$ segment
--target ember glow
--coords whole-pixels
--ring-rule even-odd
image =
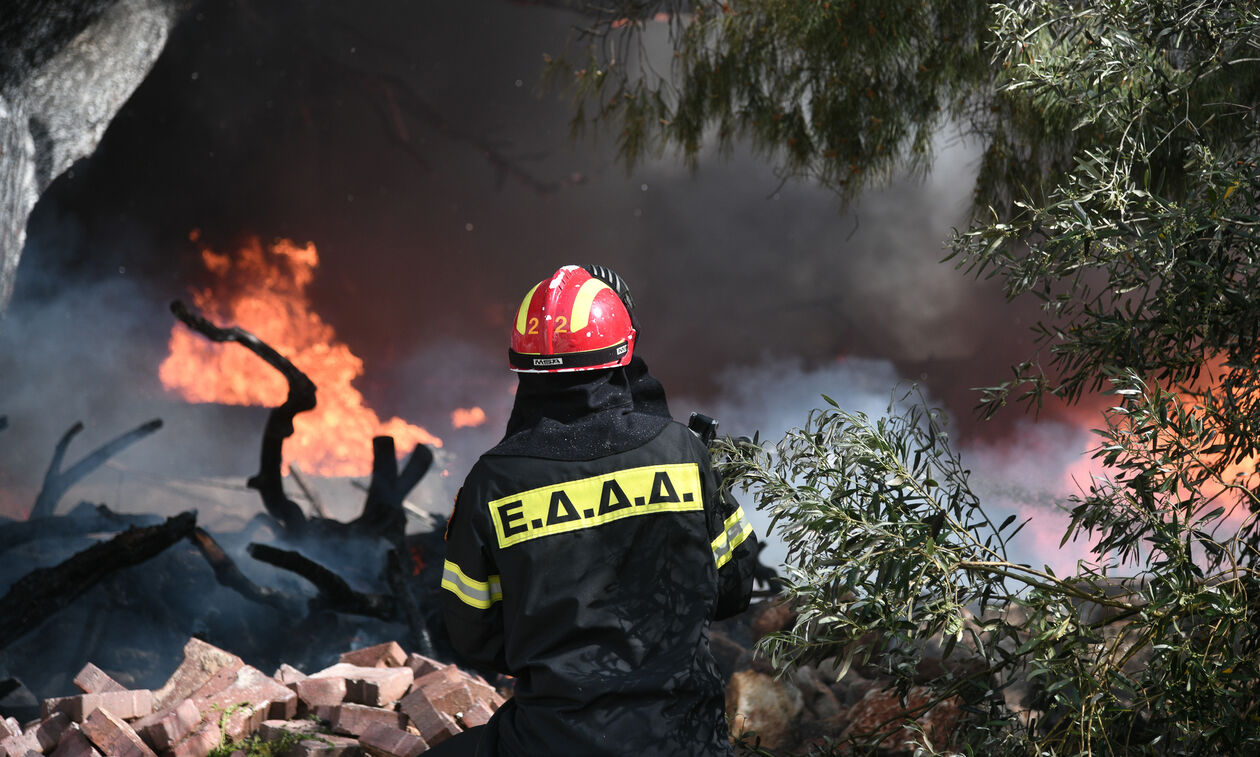
[[[457,429],[468,427],[477,427],[483,424],[486,420],[486,416],[483,410],[479,407],[474,406],[470,408],[458,408],[452,412],[451,421],[453,427]]]
[[[370,473],[373,435],[393,435],[400,453],[408,453],[416,443],[442,447],[441,439],[396,417],[383,422],[351,383],[363,373],[363,363],[311,307],[307,290],[320,260],[313,242],[302,246],[283,239],[267,246],[253,238],[231,255],[202,248],[202,261],[215,280],[212,286],[191,291],[194,307],[220,326],[238,326],[249,331],[287,357],[316,384],[318,406],[295,417],[295,434],[284,443],[285,460],[322,476],[355,476]],[[280,406],[287,394],[287,381],[274,369],[238,344],[215,344],[177,323],[169,340],[170,354],[158,369],[162,385],[190,402],[264,406]]]

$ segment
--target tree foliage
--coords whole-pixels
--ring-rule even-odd
[[[952,121],[983,142],[975,221],[951,241],[953,263],[974,275],[1000,277],[1010,298],[1034,296],[1044,304],[1035,355],[981,397],[986,415],[1015,400],[1034,406],[1050,395],[1074,403],[1086,392],[1111,391],[1094,454],[1107,473],[1067,503],[1072,517],[1064,539],[1090,539],[1097,560],[1068,577],[1007,560],[1003,547],[1018,525],[991,522],[971,490],[938,414],[913,401],[898,403],[879,421],[829,406],[775,445],[733,444],[726,449],[728,477],[752,488],[789,544],[788,592],[801,610],[796,627],[768,641],[764,650],[783,666],[829,658],[881,668],[905,693],[927,654],[959,661],[931,684],[938,698],[959,697],[973,716],[956,740],[974,754],[1245,754],[1260,746],[1260,715],[1254,691],[1260,660],[1260,526],[1260,248],[1260,122],[1260,3],[1217,0],[1007,0],[989,5],[933,0],[888,3],[695,0],[625,3],[593,29],[585,68],[557,62],[552,73],[573,74],[581,105],[576,121],[594,119],[614,131],[625,162],[672,147],[694,162],[706,142],[747,141],[788,175],[816,179],[849,201],[868,183],[903,165],[923,167],[935,132]],[[639,29],[667,11],[675,57],[670,73],[653,72]],[[1034,684],[1022,697],[1009,694],[1020,680]]]

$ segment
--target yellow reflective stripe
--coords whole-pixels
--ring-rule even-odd
[[[519,307],[515,325],[517,333],[525,334],[527,322],[528,310],[529,305],[535,292],[542,282],[540,282],[533,287],[529,291],[525,296]]]
[[[736,548],[746,540],[753,530],[743,513],[742,506],[739,506],[733,514],[726,519],[723,526],[723,531],[711,542],[717,568],[720,568],[731,559]]]
[[[570,316],[570,330],[575,332],[584,329],[588,325],[593,301],[600,291],[611,288],[601,280],[592,278],[583,283],[576,294],[573,307]]]
[[[494,602],[502,600],[502,591],[499,575],[489,575],[487,581],[480,581],[468,577],[456,563],[446,559],[444,566],[441,587],[451,592],[463,602],[477,609],[488,609]]]
[[[500,548],[507,548],[524,541],[597,526],[624,518],[663,512],[703,511],[699,470],[697,463],[681,463],[638,467],[542,487],[492,500],[488,505]]]

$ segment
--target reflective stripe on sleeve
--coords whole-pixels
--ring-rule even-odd
[[[502,600],[502,591],[499,575],[488,576],[487,581],[479,581],[469,578],[453,561],[445,560],[441,586],[452,593],[464,603],[478,609],[489,609],[494,602]]]
[[[732,558],[734,550],[752,533],[753,529],[745,517],[740,505],[733,514],[725,520],[723,531],[712,542],[712,549],[716,564],[719,569]]]

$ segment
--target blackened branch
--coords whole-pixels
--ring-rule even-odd
[[[160,429],[164,423],[159,419],[154,419],[121,435],[95,450],[67,470],[61,469],[70,442],[84,427],[81,422],[75,423],[63,436],[56,445],[51,463],[44,479],[43,485],[30,514],[31,519],[44,518],[53,515],[57,505],[67,490],[130,445]]]
[[[266,544],[252,543],[247,548],[250,555],[258,560],[297,574],[311,583],[319,590],[320,594],[315,601],[322,608],[343,613],[363,615],[392,621],[396,614],[396,606],[393,598],[385,595],[363,593],[353,590],[340,576],[296,551],[284,550]]]
[[[287,614],[293,613],[296,608],[293,600],[273,588],[258,586],[242,573],[234,562],[208,532],[197,526],[189,538],[200,551],[212,568],[219,583],[224,586],[233,590],[252,601],[271,606]]]
[[[394,440],[391,436],[378,436],[373,439],[373,472],[362,514],[350,524],[352,529],[386,538],[397,550],[405,551],[405,537],[406,519],[403,502],[431,466],[434,458],[431,450],[422,444],[417,445],[399,473]]]
[[[288,382],[288,393],[284,403],[270,411],[263,435],[259,472],[248,480],[247,485],[259,492],[268,513],[287,529],[299,531],[306,521],[301,508],[287,497],[284,491],[282,471],[284,440],[294,433],[293,419],[299,413],[311,410],[316,406],[316,388],[313,382],[284,356],[251,333],[238,327],[218,327],[177,300],[171,303],[172,313],[183,323],[212,341],[219,342],[236,342],[253,352],[282,374]]]
[[[130,528],[109,540],[95,544],[56,566],[34,570],[13,584],[7,594],[0,599],[0,650],[20,638],[94,586],[106,576],[117,570],[145,562],[191,534],[196,524],[195,512],[186,512],[169,518],[160,525]]]

